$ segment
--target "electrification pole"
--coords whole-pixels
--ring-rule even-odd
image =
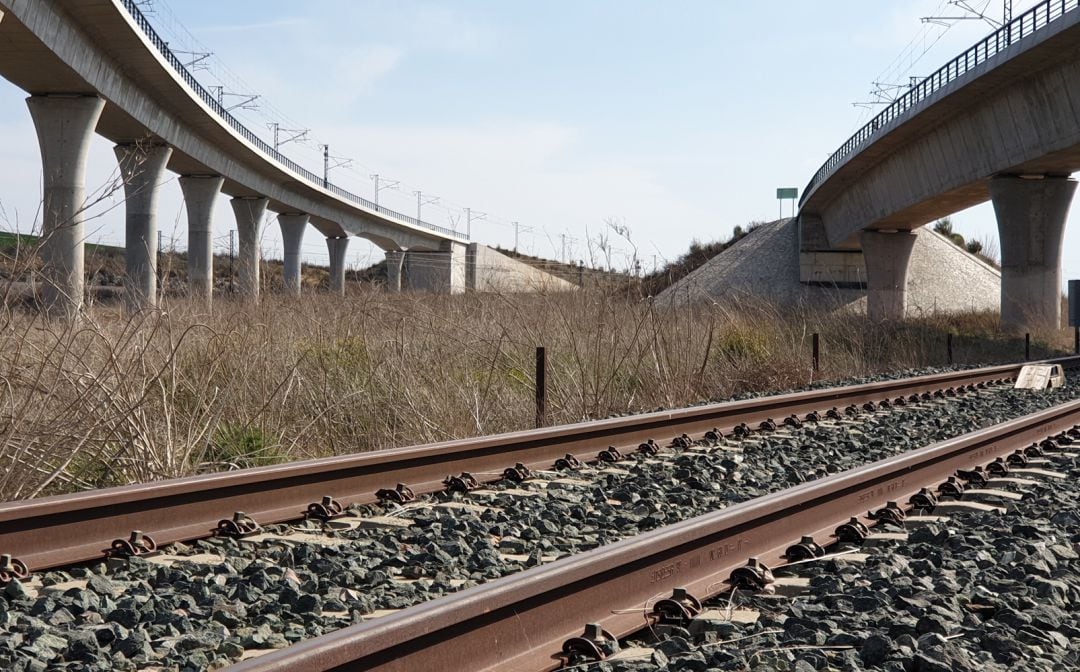
[[[323,184],[324,188],[328,186],[329,156],[328,144],[323,144],[324,171]]]
[[[439,202],[439,197],[430,197],[424,198],[420,189],[413,192],[417,198],[417,213],[416,218],[418,223],[422,223],[421,212],[422,206],[426,204],[433,204]]]
[[[235,274],[234,270],[235,264],[235,238],[236,230],[229,230],[229,252],[230,262],[229,266],[230,280],[230,292],[235,292]]]
[[[309,129],[296,129],[282,128],[278,122],[271,122],[268,125],[273,132],[273,147],[275,152],[279,151],[280,147],[291,142],[305,139]],[[282,133],[289,134],[284,138],[281,137]]]
[[[474,219],[479,221],[486,218],[486,213],[473,213],[470,207],[464,208],[466,214],[467,226],[466,237],[472,240],[471,231],[471,224]]]
[[[400,185],[400,181],[385,181],[387,184],[380,184],[381,177],[377,172],[368,176],[375,182],[375,195],[374,202],[377,207],[379,204],[379,193],[384,189],[394,189]]]

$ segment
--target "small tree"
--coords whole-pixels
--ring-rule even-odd
[[[949,239],[959,247],[967,249],[968,245],[963,236],[959,233],[954,231],[952,222],[950,217],[944,217],[936,222],[933,230]]]
[[[934,226],[934,231],[947,237],[952,237],[953,233],[953,225],[950,217],[944,217],[936,222]]]

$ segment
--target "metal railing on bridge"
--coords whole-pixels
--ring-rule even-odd
[[[406,223],[433,231],[445,236],[465,240],[465,236],[452,229],[435,225],[384,207],[348,191],[325,180],[311,171],[304,168],[275,149],[245,126],[220,103],[194,76],[172,51],[165,40],[161,38],[139,8],[137,0],[122,0],[123,5],[147,38],[188,85],[203,101],[212,110],[238,133],[264,154],[316,186],[322,187],[339,197],[363,208],[383,214]]]
[[[998,54],[1015,42],[1044,28],[1080,6],[1080,0],[1044,0],[974,45],[929,76],[916,83],[846,141],[818,170],[803,191],[803,199],[838,166],[848,156],[856,151],[889,123],[905,115],[911,108],[951,82]]]

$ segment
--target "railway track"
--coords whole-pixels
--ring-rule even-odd
[[[224,474],[0,505],[0,552],[13,556],[0,570],[17,574],[100,559],[105,548],[118,558],[177,541],[204,538],[214,533],[253,532],[257,525],[310,517],[316,526],[337,514],[344,505],[383,500],[387,509],[408,510],[407,496],[474,487],[484,482],[513,482],[532,473],[529,483],[540,479],[539,469],[550,470],[557,461],[597,463],[608,471],[621,472],[622,464],[605,462],[640,449],[648,453],[672,444],[680,451],[692,449],[693,435],[714,446],[719,435],[741,436],[751,445],[758,436],[778,436],[797,424],[855,426],[849,415],[889,415],[890,411],[994,394],[1020,370],[1019,364],[741,401],[571,426]],[[607,546],[577,558],[570,557],[546,567],[565,566],[576,581],[565,585],[545,572],[539,583],[514,584],[515,575],[373,620],[354,630],[350,628],[239,664],[238,669],[416,669],[430,660],[439,669],[548,669],[556,664],[544,629],[521,629],[525,614],[541,613],[549,595],[534,590],[547,581],[555,591],[584,593],[585,568],[592,554],[617,546]],[[487,649],[491,656],[479,660],[471,644],[463,644],[469,659],[454,658],[460,642],[448,649],[432,644],[433,659],[424,658],[429,642],[412,637],[466,630],[461,604],[471,604],[479,618],[494,622],[502,607],[517,613],[517,628],[477,635],[501,646]],[[756,534],[723,542],[708,552],[726,558],[755,553]],[[689,563],[700,564],[698,560],[675,560],[655,569],[654,585],[666,587],[670,579],[685,576]],[[648,454],[636,458],[639,470],[664,461]],[[533,646],[518,657],[517,638],[524,632]],[[609,632],[623,633],[622,623],[609,624],[600,618]],[[641,537],[624,541],[642,555]],[[1066,357],[1058,362],[1070,367],[1080,360]],[[504,602],[515,595],[524,596],[526,603]],[[562,624],[559,645],[571,636]],[[575,630],[594,618],[576,618]],[[246,516],[231,517],[229,511],[246,510]],[[535,569],[516,576],[534,575]]]
[[[768,420],[781,424],[792,415],[802,420],[814,413],[824,417],[831,411],[909,399],[914,395],[945,395],[1014,379],[1021,368],[1020,364],[991,367],[750,399],[586,423],[236,471],[0,504],[0,553],[10,555],[32,571],[99,559],[103,550],[130,539],[133,532],[142,531],[156,546],[214,535],[221,521],[239,512],[262,525],[300,519],[323,508],[378,501],[380,496],[393,501],[446,489],[446,477],[470,474],[480,483],[500,480],[519,464],[529,470],[547,469],[568,456],[585,463],[598,461],[600,452],[611,447],[626,455],[651,440],[662,446],[683,435],[698,436],[715,429],[727,436],[745,427],[753,431]],[[1080,356],[1054,360],[1069,368],[1080,363]]]
[[[936,502],[952,506],[967,493],[983,491],[997,479],[1056,476],[1056,472],[1026,466],[1028,462],[1080,445],[1080,401],[1074,401],[939,443],[615,543],[290,647],[234,666],[235,672],[453,669],[462,670],[538,671],[603,659],[614,642],[674,614],[685,618],[704,601],[740,587],[751,590],[767,587],[773,580],[772,569],[819,554],[839,541],[866,536],[879,521],[901,522],[914,510],[934,511]]]

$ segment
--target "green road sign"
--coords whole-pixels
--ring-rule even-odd
[[[796,199],[798,196],[798,188],[777,188],[776,192],[777,196],[776,195],[777,199]]]

